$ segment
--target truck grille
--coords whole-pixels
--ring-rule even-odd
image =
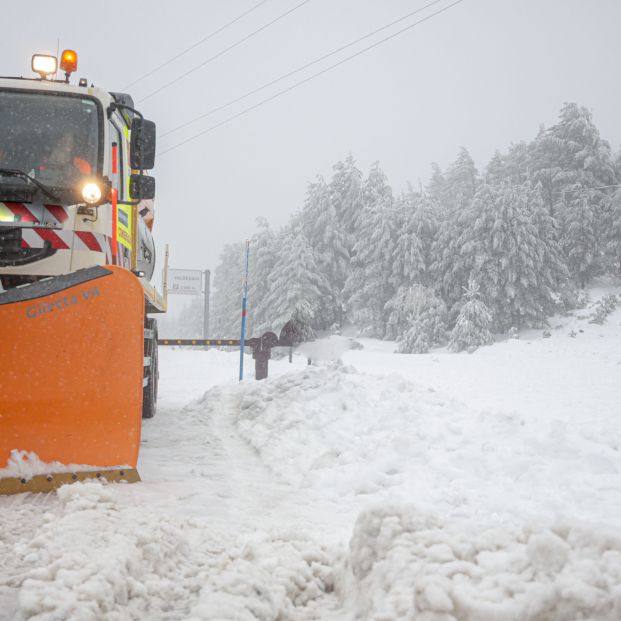
[[[22,233],[20,228],[12,228],[0,227],[0,267],[24,265],[37,261],[52,255],[57,251],[50,246],[49,242],[45,242],[44,248],[30,248],[26,249],[21,247]]]

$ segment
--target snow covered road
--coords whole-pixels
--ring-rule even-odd
[[[161,356],[160,409],[155,419],[145,421],[139,469],[144,483],[133,485],[74,484],[46,497],[27,495],[0,499],[0,620],[259,619],[415,619],[421,621],[618,620],[621,615],[621,433],[618,423],[621,361],[621,311],[616,311],[603,327],[572,317],[547,340],[534,332],[471,354],[394,355],[391,344],[363,340],[364,349],[345,353],[341,362],[320,362],[308,368],[303,357],[271,362],[269,380],[236,384],[236,352],[164,350]],[[584,331],[569,339],[568,330]]]

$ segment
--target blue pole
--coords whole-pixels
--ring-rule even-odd
[[[248,283],[249,261],[249,249],[250,243],[247,239],[245,249],[245,265],[243,286],[242,307],[241,325],[240,354],[239,381],[243,380],[244,345],[246,328],[247,302]]]

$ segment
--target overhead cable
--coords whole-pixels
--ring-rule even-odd
[[[227,53],[289,15],[312,0],[304,0],[298,4],[244,37],[212,56],[163,85],[159,87],[147,95],[138,100],[139,103],[143,102],[171,86],[220,57]]]
[[[427,9],[444,0],[434,0],[424,6],[401,17],[324,55],[293,70],[278,77],[223,104],[209,110],[194,118],[158,135],[164,137],[197,122],[249,97],[277,83],[302,71],[371,37]]]
[[[145,79],[197,47],[215,36],[242,19],[249,14],[270,0],[262,0],[238,16],[185,49],[136,79],[125,86],[121,89],[124,91]]]
[[[554,191],[555,194],[564,194],[581,193],[588,192],[596,190],[601,190],[613,188],[620,188],[621,184],[610,184],[610,185],[587,187],[589,186],[583,186],[579,188],[571,190],[570,189],[566,189]]]
[[[281,96],[363,54],[425,22],[459,4],[465,0],[456,0],[456,1],[429,15],[376,42],[306,78],[272,95],[209,127],[191,136],[184,140],[165,149],[158,153],[159,156],[170,152],[234,120],[263,105],[276,99]]]

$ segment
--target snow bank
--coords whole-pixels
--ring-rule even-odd
[[[323,549],[318,545],[291,537],[257,533],[252,539],[237,541],[193,520],[152,512],[121,499],[118,486],[87,482],[62,487],[57,491],[58,503],[44,515],[43,523],[32,538],[14,543],[14,553],[32,568],[19,578],[18,604],[15,618],[40,621],[105,619],[110,620],[169,618],[198,619],[234,618],[241,620],[294,618],[296,609],[313,605],[315,599],[333,588],[332,570]]]
[[[555,420],[529,419],[514,412],[478,411],[395,375],[378,377],[335,363],[308,367],[261,382],[211,390],[189,409],[208,418],[229,414],[238,432],[279,479],[315,498],[318,512],[332,500],[334,529],[345,539],[354,530],[343,566],[337,566],[337,591],[346,598],[344,607],[363,619],[437,621],[564,621],[581,618],[609,621],[621,619],[621,464],[616,446],[614,420],[608,436]],[[343,514],[349,514],[349,531],[343,531]],[[325,533],[325,540],[339,547],[332,533]]]
[[[289,533],[289,537],[275,538],[260,534],[240,548],[228,550],[222,562],[214,566],[207,584],[201,590],[199,601],[192,609],[191,619],[226,619],[280,621],[284,619],[299,619],[304,613],[310,614],[319,599],[334,588],[333,570],[325,552]]]
[[[569,526],[518,528],[485,528],[469,522],[441,519],[412,508],[386,507],[364,511],[357,521],[351,542],[348,565],[350,581],[348,595],[359,619],[404,619],[420,621],[566,621],[570,619],[593,619],[611,621],[621,619],[621,533],[600,531]]]
[[[564,515],[587,520],[617,520],[621,513],[621,460],[617,446],[619,435],[615,420],[596,430],[558,420],[541,420],[511,412],[469,409],[464,405],[395,375],[381,377],[361,373],[337,363],[311,367],[233,388],[214,388],[192,407],[204,416],[218,416],[226,398],[238,432],[258,453],[261,460],[279,478],[298,488],[315,489],[317,498],[328,499],[354,510],[378,499],[417,502],[443,514],[518,524],[531,519]]]

